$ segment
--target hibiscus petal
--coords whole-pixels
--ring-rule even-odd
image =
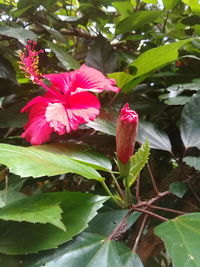
[[[56,132],[60,135],[64,134],[66,132],[68,133],[74,130],[78,129],[78,126],[83,123],[89,122],[90,120],[94,120],[99,113],[100,105],[98,98],[94,95],[90,93],[86,92],[77,93],[73,94],[70,98],[70,106],[68,107],[64,106],[63,104],[58,102],[56,103],[49,103],[47,107],[45,112],[45,116],[46,120],[49,124],[54,130]]]
[[[22,133],[21,137],[24,138],[33,145],[39,145],[43,143],[48,141],[50,138],[50,136],[53,131],[53,130],[46,121],[45,116],[41,117],[40,115],[29,120],[27,124],[25,125],[25,129],[24,133]]]
[[[47,74],[42,76],[47,79],[51,82],[53,87],[59,90],[65,94],[70,93],[71,89],[71,83],[73,79],[75,74],[76,74],[76,71],[71,71],[73,72],[67,72],[55,74]]]
[[[89,120],[94,120],[99,113],[100,107],[100,103],[97,97],[94,95],[90,93],[86,92],[79,92],[81,93],[76,93],[71,96],[70,103],[70,109],[67,109],[67,112],[71,127],[73,126],[73,128],[78,128],[78,125],[84,123],[91,121]]]
[[[76,75],[72,85],[72,90],[77,92],[86,91],[99,92],[97,93],[104,91],[104,90],[111,91],[118,93],[120,89],[114,85],[116,84],[114,79],[110,79],[106,77],[99,71],[84,64],[83,64],[79,70],[75,71]]]
[[[66,110],[63,104],[61,103],[49,103],[48,107],[46,108],[45,115],[46,120],[54,130],[56,132],[60,135],[64,134],[66,131],[66,127],[69,128],[69,121],[67,115]]]
[[[24,126],[25,131],[22,133],[21,137],[24,138],[33,145],[38,145],[43,143],[49,140],[50,139],[50,135],[53,131],[49,124],[46,120],[45,116],[45,112],[48,105],[48,101],[43,97],[37,97],[33,99],[22,109],[22,112],[26,112],[30,111],[28,123]]]

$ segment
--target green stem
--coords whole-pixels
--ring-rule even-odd
[[[124,208],[124,206],[121,202],[116,199],[107,186],[103,180],[101,183],[107,193],[116,204],[122,208]]]
[[[132,203],[132,197],[129,185],[128,186],[128,182],[127,179],[128,181],[127,177],[123,178],[125,179],[125,197],[126,203],[129,207]]]
[[[113,172],[110,172],[114,182],[119,194],[120,195],[122,199],[124,199],[124,195],[120,186]]]

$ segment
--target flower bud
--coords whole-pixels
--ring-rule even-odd
[[[136,139],[138,127],[138,116],[136,112],[130,109],[128,104],[124,104],[126,105],[121,109],[120,114],[117,121],[116,145],[117,149],[117,156],[121,163],[126,164],[129,160],[132,155],[133,155]]]

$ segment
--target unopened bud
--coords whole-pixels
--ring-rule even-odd
[[[126,164],[129,160],[132,155],[133,155],[136,139],[138,128],[138,115],[135,111],[130,109],[128,104],[124,104],[126,105],[121,109],[120,114],[117,121],[116,145],[117,149],[117,156],[121,163]]]

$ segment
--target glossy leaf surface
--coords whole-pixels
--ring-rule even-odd
[[[88,222],[92,220],[96,214],[98,209],[102,207],[102,204],[109,198],[90,194],[86,194],[77,192],[73,192],[63,191],[65,192],[47,193],[48,197],[53,199],[60,203],[61,208],[63,211],[62,216],[62,220],[66,228],[66,232],[61,230],[56,227],[49,224],[42,224],[36,223],[36,224],[24,222],[15,222],[7,221],[9,222],[1,221],[0,224],[0,231],[1,235],[0,246],[0,252],[7,254],[18,254],[35,253],[39,251],[48,249],[55,248],[59,245],[68,241],[72,239],[72,237],[80,233],[88,226]]]
[[[173,263],[173,267],[198,267],[200,260],[199,248],[200,228],[200,213],[192,213],[186,215],[180,216],[174,219],[163,223],[156,227],[155,232],[164,242],[166,246],[167,251],[171,258]]]
[[[81,163],[66,156],[52,153],[44,150],[40,150],[36,147],[32,146],[33,147],[23,147],[5,144],[0,144],[0,163],[1,163],[9,167],[10,171],[22,177],[27,177],[31,176],[35,178],[42,176],[50,176],[67,173],[69,172],[76,173],[85,177],[89,179],[93,179],[102,180],[101,176],[92,168]]]

